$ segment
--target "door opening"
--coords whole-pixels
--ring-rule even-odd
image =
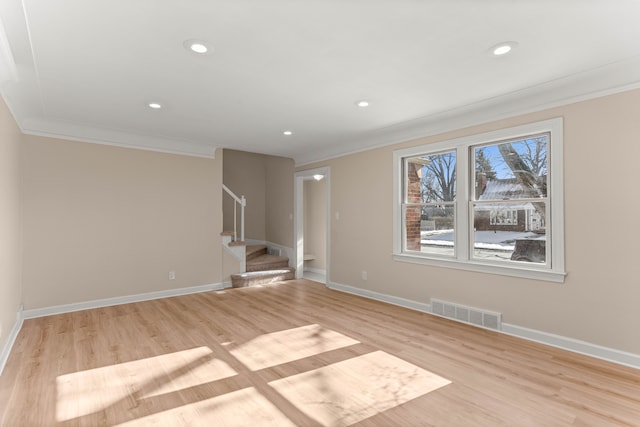
[[[295,210],[294,233],[296,244],[296,278],[306,278],[323,283],[329,283],[330,265],[329,237],[330,233],[330,182],[329,167],[325,167],[295,173]]]

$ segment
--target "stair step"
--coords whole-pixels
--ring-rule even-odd
[[[246,248],[246,260],[248,261],[252,259],[256,258],[262,255],[266,255],[267,253],[267,246],[263,245],[247,245]]]
[[[280,269],[266,270],[249,272],[237,274],[232,274],[231,277],[232,287],[237,288],[268,284],[282,281],[295,279],[295,269],[290,267]]]
[[[256,257],[246,260],[246,271],[251,272],[265,270],[281,269],[289,267],[289,260],[287,257],[270,255],[266,254],[263,254]]]

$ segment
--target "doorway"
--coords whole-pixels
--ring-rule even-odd
[[[330,268],[330,247],[329,243],[330,229],[330,167],[323,167],[295,173],[294,235],[296,244],[295,250],[296,256],[296,278],[308,278],[325,284],[329,284]]]

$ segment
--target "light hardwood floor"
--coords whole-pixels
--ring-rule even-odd
[[[305,279],[256,288],[244,288],[183,296],[26,320],[0,379],[0,418],[2,426],[101,426],[105,425],[284,426],[356,425],[363,426],[640,426],[640,371],[332,290]]]

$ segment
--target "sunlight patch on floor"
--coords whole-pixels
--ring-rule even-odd
[[[264,427],[296,427],[293,423],[266,398],[253,387],[250,387],[212,398],[193,403],[126,422],[117,425],[122,427],[165,426],[181,425],[195,427],[245,427],[249,425]]]
[[[133,395],[136,400],[177,391],[233,376],[238,373],[224,362],[214,358],[209,347],[200,347],[191,349],[133,361],[59,376],[56,380],[57,392],[56,417],[58,421],[64,421],[80,417],[106,409]]]
[[[268,383],[299,409],[307,415],[323,425],[332,426],[347,426],[407,402],[451,383],[446,379],[382,351],[370,353],[307,372]]]
[[[245,366],[254,371],[290,362],[359,343],[359,342],[337,332],[326,329],[319,325],[313,324],[305,326],[262,335],[231,350],[232,355],[242,362]]]

